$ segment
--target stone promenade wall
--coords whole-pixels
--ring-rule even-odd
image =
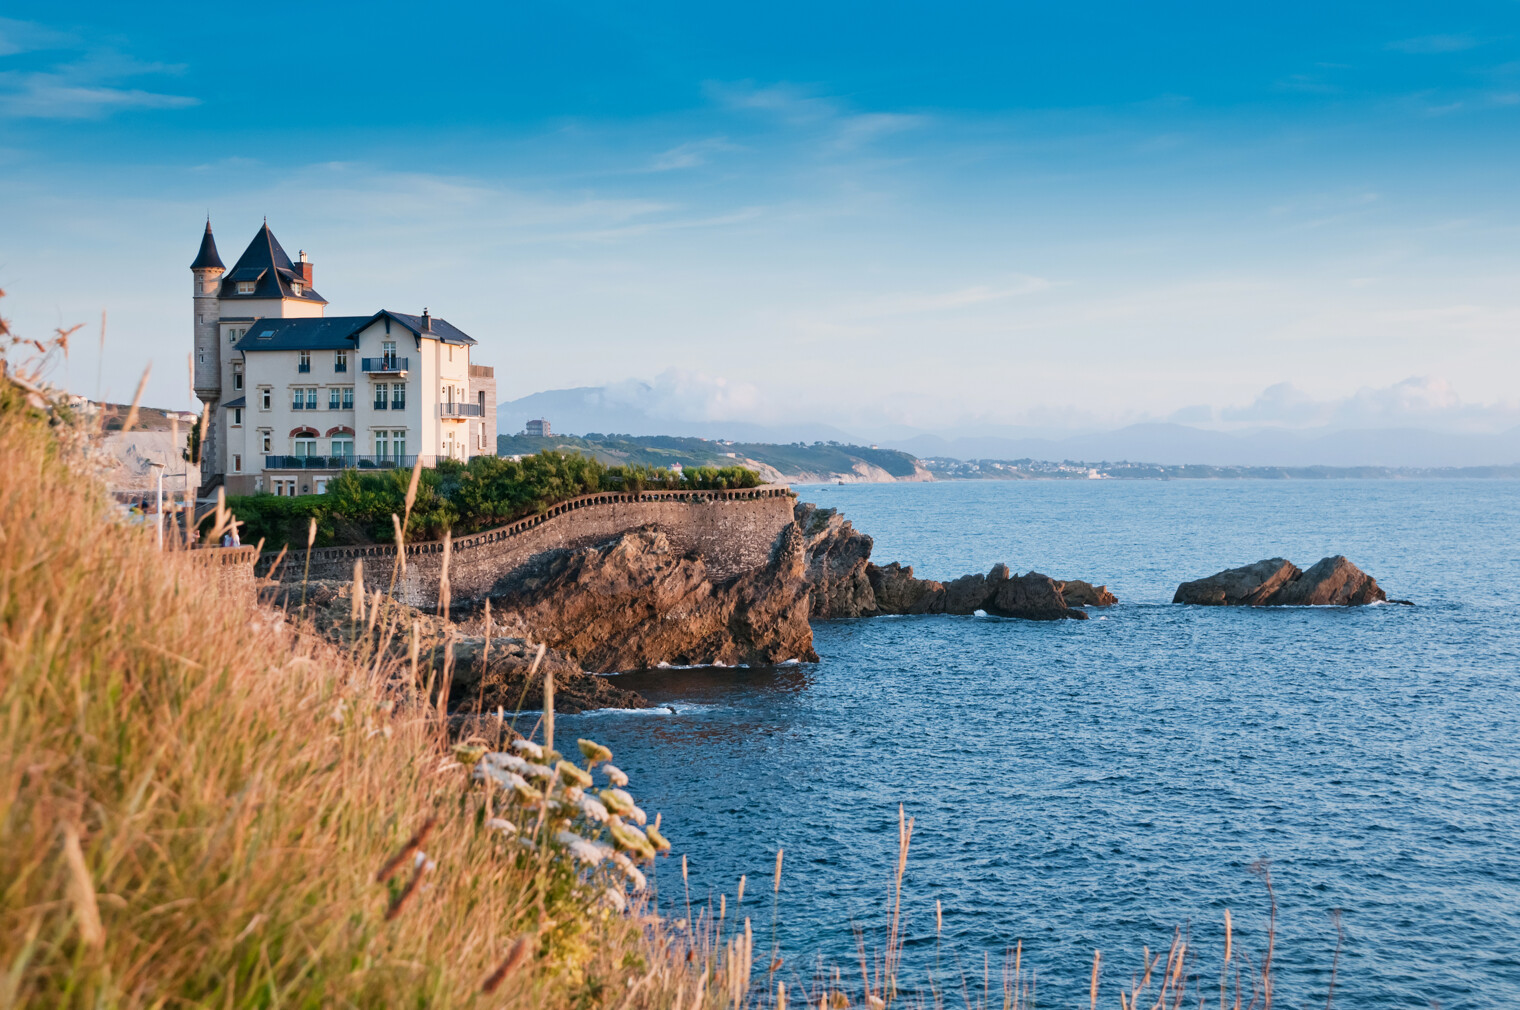
[[[545,514],[453,540],[449,573],[453,601],[483,598],[509,576],[546,562],[555,551],[580,549],[646,526],[663,531],[678,550],[701,556],[715,580],[725,580],[764,565],[777,535],[792,521],[794,496],[786,486],[771,485],[738,491],[654,491],[637,494],[603,493],[584,496],[554,506]],[[395,558],[393,545],[320,548],[311,551],[310,579],[351,580],[355,560],[363,559],[366,587],[384,589],[389,585]],[[400,581],[398,596],[414,606],[435,607],[443,557],[443,542],[433,541],[406,545],[406,573]],[[275,577],[288,584],[302,581],[306,551],[291,551],[285,557]],[[266,551],[258,568],[265,573],[276,554]]]

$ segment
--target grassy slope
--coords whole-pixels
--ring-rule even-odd
[[[106,525],[103,491],[71,470],[58,438],[0,382],[0,749],[0,1006],[544,1006],[595,1005],[650,966],[654,948],[626,921],[547,892],[543,871],[482,823],[482,790],[468,787],[468,769],[452,763],[443,720],[362,646],[342,650],[293,629],[185,553],[158,553],[148,531]],[[379,885],[375,871],[429,816],[439,819],[424,848],[436,865],[391,922],[386,917],[410,872]],[[482,982],[519,935],[533,940],[509,990],[483,1000]],[[666,965],[636,1005],[665,1005],[685,972]]]
[[[546,449],[585,453],[609,464],[634,463],[664,467],[676,462],[684,466],[723,466],[737,461],[726,453],[762,462],[786,474],[849,474],[856,463],[862,461],[881,468],[894,477],[912,476],[915,471],[913,456],[898,451],[832,443],[794,444],[744,443],[729,444],[689,437],[604,435],[593,437],[566,435],[537,438],[521,435],[498,436],[498,454],[531,454]]]

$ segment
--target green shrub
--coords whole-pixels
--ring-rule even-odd
[[[643,465],[609,467],[590,457],[547,450],[518,460],[484,455],[466,462],[442,459],[436,467],[422,470],[407,529],[408,538],[437,539],[446,529],[463,534],[506,524],[527,515],[542,514],[558,502],[599,491],[637,493],[647,490],[720,490],[753,488],[761,483],[758,473],[739,466],[687,468],[684,473]],[[246,545],[264,539],[267,548],[304,548],[311,517],[318,518],[317,546],[367,542],[384,543],[394,541],[393,515],[402,516],[412,471],[396,468],[346,470],[328,482],[326,494],[286,497],[263,494],[228,498],[227,505],[245,524],[241,536]]]

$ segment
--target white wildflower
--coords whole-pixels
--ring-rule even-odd
[[[518,830],[515,824],[510,821],[500,818],[492,818],[486,821],[486,827],[491,830],[497,830],[509,834],[515,834]]]
[[[581,810],[588,820],[598,823],[607,823],[610,815],[606,807],[597,799],[590,797],[582,797],[579,804]]]
[[[621,853],[614,853],[612,858],[615,864],[630,881],[635,891],[641,891],[648,885],[645,876],[627,856]]]
[[[525,754],[529,757],[536,761],[541,761],[543,757],[543,748],[538,744],[524,738],[516,740],[512,743],[513,748]]]
[[[626,910],[626,899],[621,891],[614,888],[607,888],[603,895],[604,900],[618,912],[622,912]]]
[[[626,787],[629,782],[628,776],[619,768],[610,764],[605,764],[602,769],[614,786],[621,787]]]
[[[647,816],[642,809],[635,805],[628,811],[628,816],[640,826],[646,825],[647,820]]]
[[[604,851],[599,847],[570,831],[559,831],[556,836],[556,840],[567,848],[575,859],[580,862],[592,866],[598,865],[605,857]]]

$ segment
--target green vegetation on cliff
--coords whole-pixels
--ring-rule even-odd
[[[498,454],[505,456],[545,451],[580,452],[610,465],[633,464],[666,467],[675,462],[685,466],[718,466],[748,461],[770,467],[789,478],[800,474],[823,480],[834,474],[853,474],[860,463],[879,468],[894,478],[912,477],[916,472],[914,457],[904,452],[831,442],[777,444],[716,441],[690,437],[662,436],[639,436],[589,433],[584,436],[558,435],[543,438],[520,435],[498,435]]]
[[[755,471],[731,464],[723,467],[693,466],[682,473],[641,464],[610,466],[588,455],[544,451],[518,460],[480,455],[465,463],[446,459],[422,471],[407,530],[408,537],[432,540],[448,529],[460,534],[480,531],[544,511],[569,498],[601,491],[637,493],[646,490],[719,490],[751,488],[762,483]],[[326,494],[290,497],[265,494],[227,498],[227,505],[245,525],[240,534],[245,545],[264,540],[266,548],[305,548],[310,519],[317,519],[317,546],[394,541],[393,515],[406,515],[405,498],[412,473],[407,469],[371,471],[348,470],[328,483]]]

